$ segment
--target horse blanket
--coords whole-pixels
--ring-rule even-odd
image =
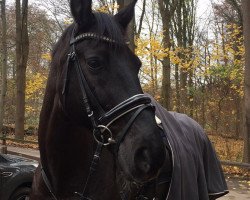
[[[171,182],[167,198],[167,200],[206,200],[218,198],[228,193],[227,187],[220,163],[213,147],[207,136],[201,126],[195,121],[186,115],[174,112],[169,112],[158,103],[149,95],[156,110],[156,116],[160,119],[162,127],[165,133],[166,140],[171,148],[173,168]]]

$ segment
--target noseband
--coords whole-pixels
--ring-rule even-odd
[[[69,77],[69,67],[73,67],[76,71],[77,76],[81,92],[83,105],[84,105],[84,110],[91,122],[93,131],[92,132],[97,145],[92,161],[88,176],[82,193],[74,192],[83,200],[92,200],[86,196],[86,189],[89,182],[93,174],[97,169],[98,164],[103,146],[112,145],[114,150],[113,152],[115,156],[117,156],[119,149],[120,144],[122,143],[131,126],[142,111],[148,108],[154,109],[150,98],[143,94],[138,94],[131,97],[125,100],[117,105],[107,112],[104,112],[104,110],[90,88],[90,87],[85,76],[76,51],[76,44],[84,40],[96,40],[113,44],[117,43],[116,41],[107,37],[103,36],[93,33],[85,33],[75,37],[74,36],[75,29],[74,29],[71,36],[70,45],[70,52],[68,56],[65,77],[64,79],[62,92],[63,98],[63,106],[65,109],[66,94]],[[131,117],[121,131],[117,135],[114,139],[112,132],[109,127],[115,122],[119,119],[128,114],[128,113],[132,113]],[[54,199],[57,199],[50,183],[43,169],[42,170],[42,176],[45,183]],[[99,118],[93,110],[93,106],[97,109],[98,113],[104,113]],[[124,195],[120,195],[123,200],[127,199]],[[121,194],[125,192],[122,191]]]

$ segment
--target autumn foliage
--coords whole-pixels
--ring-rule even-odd
[[[165,49],[164,44],[165,37],[158,6],[153,0],[148,2],[143,9],[140,3],[137,9],[135,36],[135,52],[141,60],[143,65],[140,71],[139,75],[144,91],[152,94],[158,101],[162,102],[162,85],[163,75],[162,71],[164,58],[168,58],[170,62],[171,95],[169,97],[172,110],[185,113],[191,116],[200,123],[211,137],[215,144],[219,153],[223,159],[229,159],[238,161],[242,159],[242,103],[244,95],[243,90],[244,76],[244,52],[242,25],[226,21],[220,22],[216,13],[212,24],[208,26],[213,30],[200,30],[196,24],[189,19],[197,33],[185,44],[179,41],[178,34],[178,23],[174,25],[174,20],[178,19],[178,7],[173,16],[170,29],[170,47]],[[29,8],[29,25],[30,51],[27,69],[25,99],[26,103],[25,108],[25,124],[26,128],[30,126],[37,128],[38,124],[40,111],[51,59],[51,52],[55,43],[65,27],[72,22],[67,6],[67,2],[62,1],[61,5],[57,4],[58,10],[54,10],[53,5],[49,5],[49,0],[39,4],[40,5],[32,4]],[[9,54],[8,67],[8,84],[6,100],[5,119],[5,125],[13,126],[15,122],[13,117],[15,109],[15,78],[16,74],[15,61],[15,44],[14,7],[10,5],[7,7],[8,27],[8,48]],[[96,10],[108,13],[113,13],[117,11],[119,7],[110,0],[107,5],[98,1],[94,6]],[[219,135],[223,139],[219,142],[213,137]],[[185,84],[182,84],[182,76],[186,76]],[[233,146],[229,145],[232,138],[235,142]],[[140,19],[144,19],[141,25]],[[220,146],[226,142],[223,148]],[[147,11],[143,14],[144,8]],[[140,18],[142,13],[144,18]],[[192,36],[187,34],[185,37]],[[193,2],[190,0],[186,2]]]

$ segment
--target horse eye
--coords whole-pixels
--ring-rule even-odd
[[[102,68],[102,66],[100,60],[96,59],[91,59],[87,61],[87,65],[92,69],[94,70]]]

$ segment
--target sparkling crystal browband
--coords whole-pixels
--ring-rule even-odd
[[[111,43],[117,43],[116,41],[110,38],[105,36],[101,36],[95,33],[84,33],[80,35],[73,39],[75,40],[71,41],[71,45],[73,43],[75,43],[84,39],[95,39],[99,40],[98,39]]]

